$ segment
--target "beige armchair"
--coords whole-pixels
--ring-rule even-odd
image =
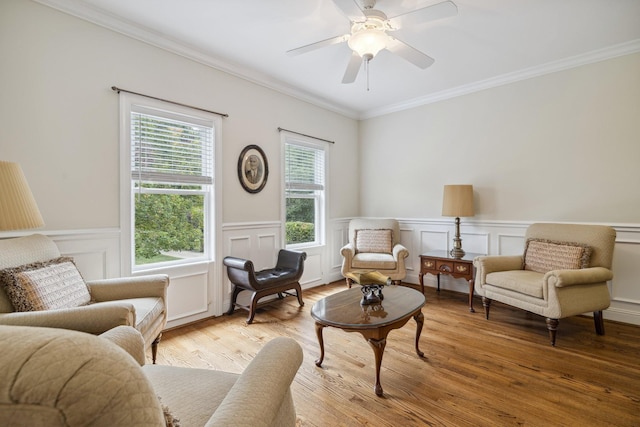
[[[8,294],[7,284],[9,280],[15,280],[17,272],[43,272],[52,276],[58,274],[56,267],[60,265],[59,260],[64,261],[55,243],[46,236],[36,234],[31,236],[0,240],[0,325],[12,325],[35,326],[69,329],[95,334],[99,334],[119,325],[133,326],[143,335],[146,349],[151,348],[153,362],[155,363],[157,347],[167,320],[166,297],[169,280],[166,275],[152,275],[137,277],[98,280],[86,282],[86,291],[82,289],[85,285],[84,281],[71,264],[66,263],[73,271],[61,272],[77,279],[75,283],[79,292],[70,295],[74,301],[65,301],[53,300],[53,305],[62,308],[46,309],[32,304],[16,309],[16,299],[25,297],[14,292]],[[60,287],[68,286],[69,279],[65,278],[49,293],[59,295],[66,291]],[[41,291],[31,289],[30,293],[36,293]],[[86,294],[78,297],[80,291]],[[46,286],[52,285],[47,281]]]
[[[350,288],[354,280],[348,276],[359,273],[377,271],[389,277],[394,283],[398,284],[406,277],[405,258],[409,255],[408,251],[400,242],[400,231],[398,221],[394,219],[352,219],[349,225],[349,243],[340,249],[343,259],[341,272],[346,279]]]
[[[62,329],[12,326],[0,326],[0,393],[0,426],[95,426],[179,426],[290,427],[296,426],[296,415],[290,386],[303,359],[301,347],[292,338],[280,337],[268,342],[252,360],[242,374],[202,369],[155,365],[145,365],[143,337],[132,327],[120,326],[100,336]]]
[[[593,311],[596,334],[604,335],[602,311],[610,306],[610,297],[607,283],[613,276],[611,269],[616,233],[614,229],[608,226],[540,223],[531,225],[526,232],[525,253],[521,256],[482,256],[474,259],[476,269],[475,290],[482,298],[486,318],[488,319],[491,301],[495,300],[545,317],[552,346],[556,341],[556,333],[560,319]]]

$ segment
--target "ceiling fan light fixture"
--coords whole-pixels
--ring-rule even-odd
[[[364,59],[367,55],[372,58],[381,50],[387,47],[387,43],[389,38],[385,31],[373,28],[365,28],[354,31],[348,41],[348,46]]]

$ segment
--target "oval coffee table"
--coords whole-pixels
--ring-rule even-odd
[[[419,349],[419,339],[423,327],[424,319],[421,309],[425,304],[426,300],[423,294],[411,288],[400,286],[385,286],[383,290],[383,300],[377,305],[361,305],[362,293],[360,287],[349,289],[326,297],[315,303],[311,310],[311,315],[315,321],[315,327],[320,349],[320,358],[315,362],[316,366],[320,367],[324,359],[323,329],[328,326],[335,327],[350,332],[359,332],[365,338],[372,348],[374,353],[376,366],[376,380],[374,390],[377,396],[382,396],[383,392],[380,382],[380,369],[387,336],[391,330],[400,328],[406,324],[411,317],[415,319],[417,326],[415,342],[415,350],[419,357],[423,357],[424,353]]]

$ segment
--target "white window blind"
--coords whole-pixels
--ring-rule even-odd
[[[320,190],[324,190],[324,184],[325,180],[324,173],[324,151],[321,149],[304,146],[296,144],[285,143],[285,162],[286,166],[285,171],[285,185],[287,192],[298,190],[310,190],[315,191]]]
[[[131,111],[131,164],[132,178],[139,182],[172,183],[204,185],[213,184],[213,163],[209,160],[213,158],[213,130],[212,126],[185,117],[180,119],[170,118],[138,111]]]

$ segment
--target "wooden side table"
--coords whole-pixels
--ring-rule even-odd
[[[424,274],[429,273],[437,276],[437,291],[440,292],[440,274],[447,274],[455,278],[463,278],[467,280],[469,284],[469,312],[475,312],[473,305],[474,281],[475,270],[473,266],[473,259],[483,254],[470,253],[466,253],[464,257],[458,259],[454,258],[446,251],[432,251],[424,254],[420,255],[420,268],[419,279],[422,290],[424,294],[424,287],[423,278]]]

